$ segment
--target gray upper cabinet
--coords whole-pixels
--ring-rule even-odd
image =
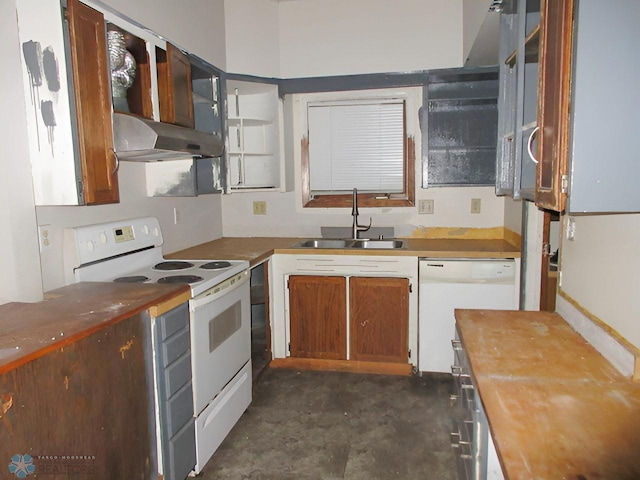
[[[498,102],[499,113],[496,164],[496,194],[501,195],[509,195],[516,199],[533,200],[535,187],[538,122],[538,57],[540,6],[539,0],[514,0],[505,2],[501,19],[499,53],[500,82]]]
[[[495,164],[497,129],[497,115],[498,71],[493,68],[436,70],[429,72],[424,105],[420,112],[421,127],[423,140],[422,144],[423,174],[422,187],[441,186],[460,186],[493,185],[495,181]]]
[[[613,213],[640,212],[640,191],[637,186],[640,175],[640,137],[636,120],[640,107],[640,89],[637,82],[640,76],[637,47],[640,43],[640,9],[636,1],[606,2],[578,1],[575,16],[574,45],[574,57],[571,104],[572,108],[569,149],[569,186],[567,210],[571,213]]]

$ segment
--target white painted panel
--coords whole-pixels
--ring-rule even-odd
[[[37,205],[74,205],[78,203],[68,86],[62,24],[62,15],[59,2],[55,0],[18,0],[17,7],[24,89],[26,97],[27,123],[29,134],[29,149],[33,173],[35,201]]]
[[[383,72],[411,71],[463,66],[462,46],[463,36],[462,0],[449,1],[433,0],[324,0],[320,1],[287,1],[279,3],[281,76],[285,78]]]
[[[0,4],[0,57],[3,63],[3,71],[0,75],[0,110],[5,116],[0,134],[0,177],[2,184],[0,191],[0,272],[0,305],[11,301],[32,302],[42,300],[42,280],[40,269],[31,169],[29,158],[27,123],[21,64],[15,5],[15,0],[2,0]]]
[[[562,275],[560,288],[584,308],[615,330],[636,347],[640,348],[640,250],[638,246],[640,237],[640,214],[622,215],[575,216],[575,240],[569,242],[563,237],[560,258]],[[562,222],[566,224],[566,216]]]

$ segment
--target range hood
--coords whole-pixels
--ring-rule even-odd
[[[150,161],[176,160],[197,157],[217,157],[223,155],[224,145],[222,139],[218,136],[171,124],[158,122],[135,116],[114,112],[113,117],[115,152],[119,160],[152,162]]]

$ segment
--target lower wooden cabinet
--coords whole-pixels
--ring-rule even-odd
[[[289,277],[290,343],[290,357],[379,362],[408,363],[409,280],[404,278],[355,277],[294,275]]]
[[[4,462],[0,478],[22,478],[33,472],[37,478],[89,478],[98,480],[154,478],[155,449],[152,444],[153,432],[149,425],[153,402],[151,387],[148,383],[146,357],[149,347],[146,318],[140,313],[18,367],[0,376],[0,457]],[[11,475],[10,461],[17,474]]]

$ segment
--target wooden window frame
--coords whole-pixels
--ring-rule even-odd
[[[415,207],[415,144],[414,137],[407,134],[407,110],[405,101],[404,106],[404,142],[403,165],[404,176],[403,183],[403,191],[399,193],[377,192],[358,193],[358,203],[360,207]],[[309,141],[306,135],[301,142],[301,179],[302,201],[303,208],[347,208],[352,206],[352,193],[312,195],[310,185]]]

